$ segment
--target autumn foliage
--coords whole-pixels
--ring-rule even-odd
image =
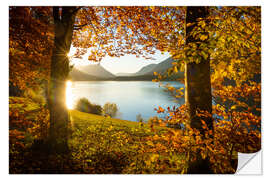
[[[190,159],[190,161],[195,161],[196,154],[200,152],[203,158],[209,157],[213,169],[215,173],[234,173],[237,165],[237,152],[247,153],[258,152],[261,148],[261,127],[260,104],[252,103],[254,105],[249,107],[246,103],[250,97],[253,97],[255,101],[260,99],[260,84],[252,82],[252,85],[246,83],[241,86],[243,87],[235,88],[223,86],[223,89],[215,90],[215,97],[221,101],[213,105],[213,110],[214,130],[209,130],[205,122],[203,120],[202,123],[203,133],[196,129],[190,128],[189,125],[186,109],[184,105],[178,108],[169,108],[166,110],[160,107],[157,111],[162,114],[166,112],[169,114],[167,118],[163,123],[171,127],[176,127],[182,130],[169,130],[170,133],[165,136],[158,138],[172,142],[174,149],[186,154]],[[202,117],[205,116],[213,116],[206,112],[202,112],[198,110],[198,115]],[[225,102],[230,101],[230,104]],[[244,94],[246,96],[240,96]]]
[[[38,86],[44,81],[49,79],[50,65],[50,60],[52,51],[53,43],[53,27],[51,19],[51,9],[47,7],[31,7],[31,11],[29,7],[10,7],[9,10],[9,81],[11,85],[19,87],[21,89],[26,89],[31,87]]]
[[[175,107],[160,107],[156,109],[157,113],[163,114],[164,118],[153,117],[148,123],[129,123],[108,117],[102,117],[75,111],[69,113],[69,120],[71,124],[68,134],[68,145],[71,149],[68,154],[53,155],[46,152],[46,142],[49,132],[49,106],[47,101],[48,85],[50,78],[54,33],[53,14],[52,7],[9,7],[9,82],[10,88],[16,87],[25,93],[19,97],[9,97],[9,133],[10,173],[126,173],[130,174],[141,173],[183,174],[188,172],[190,162],[196,162],[199,153],[203,159],[208,159],[214,173],[234,173],[237,165],[237,152],[249,153],[259,151],[261,147],[261,84],[260,80],[261,70],[261,7],[208,7],[209,17],[196,19],[196,26],[191,33],[192,38],[197,41],[186,44],[186,28],[195,24],[185,24],[186,12],[186,7],[103,7],[82,7],[74,8],[77,12],[73,28],[72,45],[78,49],[74,56],[79,58],[89,50],[89,60],[98,61],[107,56],[118,57],[131,54],[148,59],[158,50],[162,52],[169,52],[174,59],[173,66],[166,75],[155,74],[158,81],[167,76],[184,70],[187,63],[194,63],[198,64],[206,60],[210,60],[211,85],[212,89],[212,113],[197,109],[196,116],[201,117],[201,129],[191,128],[186,105]],[[177,89],[167,85],[167,90],[178,99],[184,96],[183,88]],[[209,128],[203,120],[205,116],[213,119],[213,130]],[[27,93],[30,88],[33,93],[30,97]]]

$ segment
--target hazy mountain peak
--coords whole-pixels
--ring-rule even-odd
[[[99,78],[88,74],[83,72],[82,72],[76,68],[74,67],[70,73],[70,76],[72,80],[77,81],[85,81],[94,80],[98,80]]]
[[[105,79],[113,78],[116,76],[110,72],[103,67],[102,65],[98,64],[91,64],[89,65],[83,66],[79,66],[76,68],[82,72],[86,73],[93,76],[99,77]]]
[[[158,65],[156,64],[150,64],[148,65],[147,65],[142,68],[137,72],[134,74],[137,76],[141,75],[148,74],[151,72],[152,72],[152,70]]]

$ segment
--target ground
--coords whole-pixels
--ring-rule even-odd
[[[41,134],[35,133],[34,128],[42,130],[42,126],[35,125],[41,120],[37,118],[43,107],[32,101],[26,99],[11,97],[9,106],[10,108],[10,162],[9,160],[10,173],[65,173],[108,174],[118,174],[123,173],[127,174],[158,173],[182,173],[186,166],[185,159],[183,155],[176,152],[168,151],[166,142],[152,142],[153,138],[167,132],[168,128],[159,126],[152,126],[149,124],[129,121],[80,112],[75,110],[70,110],[69,113],[71,128],[69,139],[69,145],[70,153],[63,155],[51,154],[47,152],[46,144]],[[25,115],[29,122],[36,122],[36,124],[23,128],[18,128],[18,121],[13,121],[13,113],[17,119]],[[159,152],[155,150],[156,144],[166,149]],[[16,136],[19,132],[20,139]],[[16,132],[14,136],[11,135]]]

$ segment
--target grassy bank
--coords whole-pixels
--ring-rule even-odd
[[[69,115],[71,123],[71,130],[69,134],[69,145],[70,153],[62,155],[47,154],[45,140],[48,133],[48,112],[45,106],[42,106],[28,99],[11,97],[9,101],[10,117],[9,135],[10,145],[9,161],[10,173],[64,173],[105,174],[120,174],[169,173],[183,173],[186,168],[185,156],[174,149],[170,141],[162,137],[168,132],[168,128],[159,126],[151,126],[146,123],[142,123],[123,120],[85,113],[74,110],[69,110]]]
[[[71,123],[76,128],[84,128],[92,126],[99,125],[103,124],[104,128],[105,128],[112,125],[113,126],[116,128],[122,129],[129,128],[138,128],[140,127],[140,123],[131,121],[118,119],[114,118],[110,118],[98,115],[86,113],[75,110],[69,110]],[[145,124],[144,125],[149,128],[149,125]]]
[[[153,142],[152,139],[157,136],[162,136],[167,130],[167,128],[158,126],[153,129],[149,124],[135,122],[111,118],[106,118],[104,117],[72,110],[70,114],[73,132],[69,142],[70,148],[72,151],[72,157],[77,163],[77,168],[83,171],[82,173],[144,173],[181,173],[184,168],[184,162],[183,164],[184,157],[180,154],[174,153],[167,151],[161,151],[157,153],[155,150],[157,144],[160,146],[167,146],[166,142]]]

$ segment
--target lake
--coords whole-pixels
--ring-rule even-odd
[[[177,106],[184,103],[184,98],[177,100],[168,93],[164,91],[166,89],[163,87],[159,87],[159,83],[148,81],[76,81],[72,82],[71,89],[73,107],[77,100],[83,97],[87,98],[91,103],[99,104],[103,106],[106,102],[115,103],[119,109],[119,112],[116,118],[133,121],[136,121],[136,115],[141,114],[142,118],[146,120],[153,116],[161,116],[153,109],[159,106],[164,108],[168,107]],[[184,85],[178,82],[166,82],[177,88],[184,87]],[[161,82],[164,84],[165,82]]]

